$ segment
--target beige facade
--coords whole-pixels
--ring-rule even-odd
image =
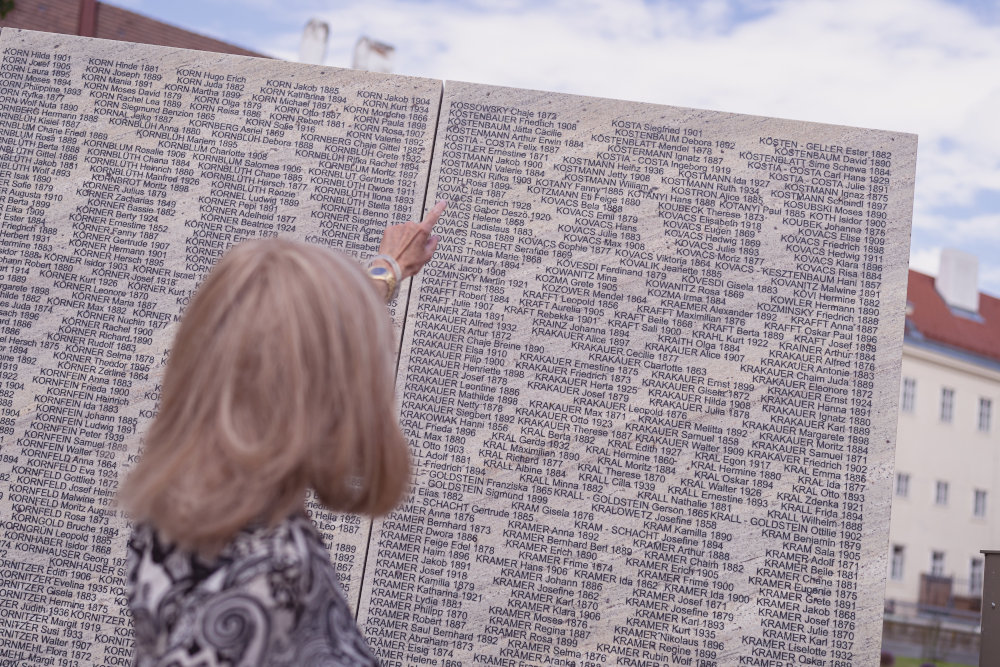
[[[903,350],[900,409],[896,453],[896,471],[891,520],[886,600],[916,604],[920,598],[921,574],[950,577],[952,598],[979,598],[981,589],[983,549],[1000,549],[1000,415],[1000,363],[957,348],[923,340],[909,332]]]

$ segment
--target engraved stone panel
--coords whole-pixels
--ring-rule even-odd
[[[123,603],[126,523],[110,502],[123,472],[136,459],[135,439],[156,410],[162,366],[178,316],[199,280],[226,248],[242,239],[280,235],[339,248],[363,258],[373,254],[385,225],[420,217],[441,90],[441,82],[241,57],[5,29],[0,34],[0,315],[0,659],[20,664],[129,664],[132,641]],[[314,516],[326,536],[349,597],[356,604],[368,533],[367,521],[316,511]]]
[[[400,356],[400,418],[415,446],[416,489],[406,506],[374,526],[358,621],[385,664],[672,664],[676,665],[875,664],[879,650],[897,390],[916,142],[912,135],[450,82],[445,88],[429,190],[452,202],[436,260],[415,282]]]
[[[416,482],[410,502],[369,532],[359,519],[317,514],[366,634],[386,664],[658,663],[663,664],[873,664],[878,648],[915,141],[910,135],[456,83],[447,86],[429,189],[452,202],[438,256],[417,282],[405,328],[398,386],[401,422],[415,444]],[[108,505],[121,473],[137,455],[129,446],[155,409],[161,368],[177,316],[200,277],[229,245],[245,238],[280,234],[370,255],[385,224],[419,217],[440,98],[440,82],[4,29],[0,34],[0,206],[5,220],[0,232],[0,437],[0,657],[23,664],[127,662],[132,640],[121,610],[125,520]]]

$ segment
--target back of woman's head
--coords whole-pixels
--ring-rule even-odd
[[[162,385],[160,410],[146,434],[143,456],[122,487],[119,499],[135,520],[152,522],[165,538],[210,556],[247,523],[276,523],[302,506],[308,486],[329,509],[380,515],[392,509],[406,493],[409,476],[408,448],[394,416],[392,330],[388,315],[367,275],[355,261],[340,253],[291,241],[274,239],[241,243],[228,251],[198,289],[182,319],[172,347]]]

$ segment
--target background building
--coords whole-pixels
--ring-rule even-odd
[[[262,54],[173,26],[121,8],[94,0],[16,0],[14,8],[0,20],[0,27],[9,27],[183,48],[251,56],[266,57]]]
[[[996,412],[1000,403],[1000,298],[978,293],[976,257],[948,249],[943,255],[938,279],[915,271],[909,272],[906,325],[902,361],[900,406],[886,592],[887,638],[894,621],[973,634],[978,631],[984,560],[980,550],[1000,548],[1000,421]]]

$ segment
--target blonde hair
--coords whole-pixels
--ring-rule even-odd
[[[385,307],[362,267],[344,254],[284,239],[243,242],[229,250],[200,285],[179,326],[163,379],[159,411],[146,434],[143,455],[120,489],[119,501],[135,521],[149,521],[165,539],[211,557],[242,528],[255,522],[273,525],[302,507],[308,486],[314,488],[319,501],[332,510],[381,515],[391,510],[409,489],[409,449],[394,414],[392,327]]]

